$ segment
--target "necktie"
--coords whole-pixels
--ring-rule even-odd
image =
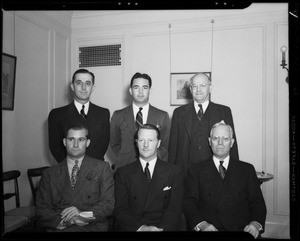
[[[140,107],[138,112],[136,116],[136,124],[138,130],[143,124],[143,120],[142,109],[144,108]]]
[[[76,159],[75,164],[72,169],[71,178],[71,184],[74,190],[77,179],[79,171],[78,160],[77,161]]]
[[[82,108],[80,112],[80,114],[84,117],[82,118],[86,118],[87,115],[85,114],[84,110],[85,106],[83,105],[82,104]]]
[[[201,120],[203,116],[203,112],[202,105],[200,104],[198,104],[199,108],[200,108],[197,114],[199,120],[201,121]]]
[[[148,161],[144,170],[144,172],[149,182],[151,181],[151,175],[148,167],[149,165]]]
[[[223,167],[223,162],[225,161],[220,161],[219,170],[220,176],[221,174],[222,179],[224,179],[226,174],[226,170],[224,166]]]

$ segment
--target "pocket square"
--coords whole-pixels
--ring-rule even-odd
[[[168,186],[167,186],[162,190],[165,191],[170,190],[172,188]]]

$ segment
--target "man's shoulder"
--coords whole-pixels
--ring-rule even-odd
[[[225,105],[223,105],[218,103],[210,102],[210,104],[209,105],[213,108],[226,110],[230,110],[230,107]]]
[[[167,112],[152,105],[150,105],[149,108],[153,110],[152,111],[156,114],[163,115],[169,114]]]
[[[178,107],[174,109],[174,113],[177,112],[184,112],[192,108],[193,106],[193,102],[189,102],[191,103],[188,103],[184,105]]]
[[[54,108],[49,112],[52,113],[65,113],[66,110],[70,108],[73,104],[74,103],[70,103],[70,104],[55,108]]]
[[[131,105],[124,107],[124,108],[116,110],[113,112],[113,116],[116,117],[122,116],[127,114],[130,110],[131,108],[132,110],[132,106]]]
[[[106,108],[92,103],[90,101],[90,108],[91,108],[97,111],[105,112],[109,112],[109,109]]]
[[[93,167],[97,167],[95,166],[102,167],[109,167],[109,163],[105,161],[103,161],[99,159],[94,158],[87,155],[85,155],[84,160],[85,162],[86,160],[87,164]]]

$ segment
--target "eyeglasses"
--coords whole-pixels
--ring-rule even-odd
[[[215,136],[210,139],[214,142],[220,142],[218,141],[222,140],[222,142],[228,142],[232,139],[229,137],[217,137]]]
[[[203,89],[210,85],[211,84],[202,84],[198,85],[192,85],[192,89],[198,89],[199,88]]]

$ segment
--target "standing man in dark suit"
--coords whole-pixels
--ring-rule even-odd
[[[132,105],[120,110],[114,112],[111,119],[110,140],[110,145],[115,155],[116,155],[115,168],[120,167],[133,161],[138,157],[138,152],[135,144],[136,132],[140,125],[147,123],[155,125],[160,129],[161,137],[161,144],[158,150],[158,157],[167,162],[168,154],[169,135],[170,127],[170,122],[168,113],[157,108],[149,104],[149,96],[151,91],[152,81],[148,74],[135,73],[131,80],[129,91],[133,99]]]
[[[180,220],[182,213],[183,191],[183,175],[179,167],[173,164],[163,161],[157,157],[157,150],[160,144],[160,131],[156,126],[149,124],[144,124],[138,131],[136,140],[140,154],[139,159],[120,168],[115,173],[115,195],[116,201],[115,210],[116,226],[118,231],[178,231]]]
[[[86,149],[90,144],[88,129],[84,126],[72,126],[66,133],[63,143],[67,151],[67,156],[64,161],[44,171],[41,178],[37,195],[37,208],[38,224],[43,227],[48,231],[82,232],[91,231],[108,231],[108,216],[112,214],[114,206],[114,183],[113,174],[108,163],[93,158],[86,155]]]
[[[193,76],[190,81],[190,88],[193,98],[193,102],[177,108],[173,112],[172,122],[170,135],[169,154],[169,162],[177,164],[181,166],[185,172],[191,165],[202,161],[212,156],[212,153],[208,142],[209,132],[213,125],[219,121],[223,120],[234,128],[231,110],[229,107],[211,102],[209,99],[212,87],[210,78],[204,73],[200,73]],[[238,160],[239,158],[236,140],[231,150],[231,156]]]
[[[85,69],[79,69],[73,74],[71,86],[74,96],[74,101],[69,105],[51,110],[48,119],[48,124],[49,146],[52,154],[58,163],[64,160],[66,156],[66,150],[63,143],[64,134],[69,127],[70,126],[83,123],[87,126],[90,132],[90,144],[88,149],[87,147],[87,154],[92,157],[100,160],[104,160],[104,156],[108,148],[110,136],[109,132],[110,126],[110,114],[108,109],[96,105],[90,102],[90,97],[95,87],[95,78],[93,73]]]
[[[213,125],[210,135],[209,142],[213,152],[213,157],[192,166],[189,170],[185,180],[185,196],[183,209],[189,228],[198,231],[242,231],[249,232],[255,239],[264,229],[266,214],[266,207],[257,176],[253,165],[238,160],[229,155],[230,149],[233,145],[234,141],[233,136],[233,131],[230,126],[221,122]]]

